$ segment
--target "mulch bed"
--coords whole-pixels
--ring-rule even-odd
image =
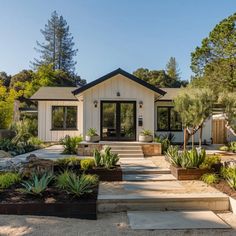
[[[226,194],[227,194],[233,198],[236,199],[236,191],[229,186],[227,182],[228,181],[222,180],[219,181],[221,182],[214,184],[211,185],[216,188],[218,190]]]
[[[51,186],[46,190],[42,197],[38,197],[23,193],[20,189],[21,188],[20,184],[12,187],[11,188],[0,191],[0,214],[30,215],[51,216],[65,217],[87,219],[97,219],[97,210],[96,206],[98,191],[98,185],[93,189],[93,193],[89,194],[86,194],[79,198],[73,197],[69,195],[64,191],[56,189],[55,187]]]

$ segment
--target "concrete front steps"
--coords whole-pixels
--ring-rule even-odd
[[[141,190],[136,186],[130,185],[128,190],[124,189],[123,193],[122,191],[119,192],[115,190],[113,193],[111,188],[106,194],[102,191],[98,194],[97,208],[100,213],[106,212],[110,212],[135,211],[140,211],[173,210],[204,210],[223,211],[227,211],[230,209],[228,196],[222,193],[193,193],[189,194],[177,193],[168,193],[168,191],[163,191],[163,185],[158,191],[158,186],[154,187],[151,187],[152,190],[145,189]],[[149,183],[151,186],[154,182],[145,182],[146,187]],[[126,182],[126,184],[131,184],[131,182]],[[165,182],[167,185],[169,183]]]

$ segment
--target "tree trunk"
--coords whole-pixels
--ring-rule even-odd
[[[202,139],[203,131],[203,127],[201,124],[199,132],[199,148],[201,148],[202,144]]]
[[[194,147],[194,127],[192,130],[192,150]]]
[[[187,142],[188,141],[187,128],[184,128],[184,147],[183,145],[184,150],[186,150]]]

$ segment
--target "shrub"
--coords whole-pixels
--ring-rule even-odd
[[[203,175],[202,174],[201,180],[205,182],[205,183],[209,185],[214,183],[218,183],[219,181],[219,179],[218,175],[217,175],[213,173],[207,173]]]
[[[33,175],[32,179],[25,181],[23,181],[22,186],[23,186],[23,190],[22,191],[28,194],[41,196],[45,191],[47,188],[50,182],[51,182],[53,178],[54,177],[50,174],[45,173],[44,175],[40,177],[36,175]]]
[[[64,149],[63,153],[66,154],[76,154],[77,152],[77,147],[79,143],[83,140],[81,136],[79,136],[71,137],[67,135],[67,136],[64,137],[66,138],[61,139],[60,142],[64,147]]]
[[[30,145],[37,147],[41,147],[42,143],[42,141],[37,137],[32,137],[34,136],[30,137],[27,143]]]
[[[87,175],[83,174],[79,176],[72,172],[70,172],[69,175],[67,175],[63,181],[65,182],[63,183],[62,183],[64,188],[68,193],[73,195],[77,197],[79,197],[87,193],[92,193],[94,187],[97,185],[98,181],[98,177],[95,175]]]
[[[233,167],[229,168],[228,169],[224,174],[226,180],[230,186],[232,188],[236,190],[236,169],[235,167],[231,168]]]
[[[72,166],[71,167],[80,165],[80,161],[81,161],[79,158],[75,157],[64,157],[66,158],[57,159],[55,162],[55,164],[59,166],[60,167],[67,168],[68,166]]]
[[[21,181],[21,178],[19,174],[10,172],[8,172],[0,174],[0,189],[3,189],[8,188],[12,185],[17,183]]]
[[[212,169],[212,167],[215,167],[213,166],[221,163],[221,159],[220,158],[218,155],[209,155],[211,156],[206,156],[205,160],[203,162],[199,167],[201,169]]]
[[[88,130],[86,135],[92,137],[93,136],[97,136],[97,130],[95,128],[92,128],[88,129]]]
[[[174,135],[171,133],[167,134],[169,135],[161,135],[155,138],[154,141],[160,143],[161,143],[162,150],[162,154],[165,154],[172,143],[174,139]]]
[[[230,151],[235,152],[236,152],[236,141],[234,142],[230,142],[230,146],[229,147]]]
[[[66,189],[67,185],[68,178],[72,175],[73,172],[66,170],[65,171],[60,173],[56,178],[56,186],[60,189]]]
[[[177,167],[188,168],[199,168],[200,165],[204,162],[206,155],[206,153],[204,149],[198,150],[195,148],[189,151],[187,150],[180,152],[178,151],[178,147],[170,146],[166,153],[167,156],[170,160],[171,164]]]
[[[152,131],[143,129],[140,133],[140,134],[144,136],[148,136],[152,135]]]
[[[81,168],[82,170],[86,170],[91,169],[95,167],[95,161],[92,159],[82,159],[80,165],[81,163]]]
[[[220,147],[219,146],[219,150],[224,151],[229,151],[229,147],[225,145]]]
[[[96,149],[94,151],[93,158],[94,156],[95,166],[98,166],[96,167],[101,166],[102,166],[102,157],[100,152]]]

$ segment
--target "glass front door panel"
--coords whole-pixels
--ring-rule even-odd
[[[111,138],[115,138],[117,134],[117,126],[116,128],[117,120],[116,113],[117,107],[116,103],[102,103],[102,138],[107,139]]]
[[[120,135],[121,139],[135,139],[135,126],[134,122],[135,122],[134,112],[135,106],[134,108],[134,103],[130,103],[126,102],[127,103],[120,103]]]

